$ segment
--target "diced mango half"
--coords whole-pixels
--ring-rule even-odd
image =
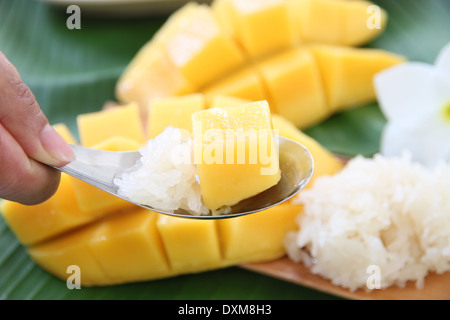
[[[277,55],[272,56],[260,62],[258,67],[261,73],[267,88],[271,103],[275,113],[279,114],[288,119],[291,119],[298,128],[307,128],[324,120],[329,114],[326,98],[323,89],[321,77],[315,58],[307,48],[298,47],[283,52]]]
[[[143,143],[146,141],[142,125],[139,106],[135,103],[131,103],[126,105],[85,114],[80,114],[77,118],[78,131],[80,138],[80,143],[86,147],[91,147],[108,139],[114,136],[119,136],[135,140],[139,143]]]
[[[206,108],[206,104],[205,97],[199,93],[196,94],[191,94],[178,97],[163,97],[152,101],[149,105],[147,125],[147,135],[149,139],[153,139],[162,132],[169,126],[192,132],[192,122],[191,117],[194,112],[200,111]]]
[[[213,6],[220,21],[225,24],[224,28],[230,30],[237,40],[245,50],[249,56],[255,57],[270,53],[277,50],[287,48],[293,45],[296,41],[290,18],[286,1],[282,0],[215,0]]]
[[[334,112],[365,104],[376,100],[376,96],[373,84],[373,77],[382,70],[405,61],[403,57],[383,50],[375,49],[359,49],[348,47],[343,47],[320,45],[310,47],[317,60],[321,73],[328,106],[332,112]]]
[[[212,108],[192,114],[193,126],[194,160],[197,167],[201,191],[205,205],[213,211],[236,204],[242,200],[255,195],[269,188],[278,183],[280,176],[278,153],[273,134],[269,106],[266,100],[243,105],[223,108]]]
[[[139,52],[126,69],[117,84],[117,98],[124,103],[136,102],[145,110],[151,101],[160,97],[177,96],[201,92],[206,94],[208,101],[212,95],[222,94],[255,101],[266,100],[282,115],[303,130],[325,119],[335,112],[374,101],[372,78],[374,72],[391,65],[380,54],[375,60],[367,59],[369,49],[360,48],[348,57],[348,61],[343,61],[332,46],[359,46],[368,43],[385,30],[387,15],[384,10],[370,1],[358,0],[214,0],[210,7],[191,2],[174,12],[155,35]],[[303,50],[302,62],[297,59],[291,70],[287,69],[289,52],[302,49],[310,50],[309,44],[327,44],[330,52],[314,56],[320,66]],[[352,86],[357,82],[356,94],[348,91],[347,83]],[[360,70],[358,80],[354,80],[352,66],[354,70]],[[323,102],[323,96],[327,97],[326,106]],[[394,58],[391,62],[397,62],[401,59]],[[262,75],[254,70],[263,70]]]
[[[210,85],[206,86],[202,91],[206,96],[209,101],[212,96],[219,95],[217,94],[223,95],[245,99],[253,101],[267,100],[268,96],[263,82],[258,73],[257,69],[252,66],[248,66],[226,76]]]

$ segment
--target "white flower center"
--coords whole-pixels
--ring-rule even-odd
[[[450,123],[450,101],[445,103],[441,111],[445,122]]]

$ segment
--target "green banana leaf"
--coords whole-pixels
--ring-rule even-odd
[[[82,12],[81,29],[68,30],[65,23],[69,16],[63,8],[55,8],[43,2],[27,0],[0,0],[0,48],[18,69],[25,83],[30,86],[42,108],[52,123],[65,122],[76,135],[76,116],[81,113],[99,110],[107,100],[114,100],[114,84],[126,65],[137,51],[154,33],[168,16],[150,16],[135,18],[118,18],[91,16]],[[255,273],[236,267],[160,280],[105,287],[86,288],[69,290],[64,282],[53,277],[33,263],[4,221],[0,217],[0,299],[243,299],[339,299],[331,295]],[[368,45],[405,55],[408,59],[432,63],[440,49],[450,40],[450,0],[379,0],[374,2],[386,9],[389,15],[389,21],[386,32]],[[378,151],[380,135],[385,121],[376,103],[335,115],[323,123],[305,131],[334,152],[351,156],[358,154],[370,156]]]

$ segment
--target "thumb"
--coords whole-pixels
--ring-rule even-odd
[[[18,72],[5,56],[0,51],[0,122],[14,138],[30,158],[49,165],[60,167],[70,162],[75,158],[71,148],[49,123],[46,117],[40,108],[33,94],[27,85],[23,83]]]

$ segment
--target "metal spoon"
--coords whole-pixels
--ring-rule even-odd
[[[313,160],[309,151],[302,145],[289,139],[279,137],[279,159],[281,174],[281,178],[278,184],[253,197],[246,199],[231,207],[231,212],[219,215],[194,215],[183,209],[179,209],[174,212],[169,212],[138,203],[135,204],[163,214],[187,218],[206,219],[216,219],[233,217],[257,212],[279,204],[289,199],[302,189],[310,180],[313,170]],[[124,152],[105,151],[92,149],[76,145],[71,145],[77,159],[63,167],[57,169],[114,195],[131,202],[129,199],[118,194],[118,186],[113,183],[114,178],[119,177],[127,169],[134,165],[141,156],[138,151]]]

